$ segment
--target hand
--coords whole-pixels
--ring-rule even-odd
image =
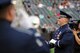
[[[77,35],[77,31],[76,30],[72,30],[73,34],[76,35]]]
[[[76,30],[72,30],[72,31],[74,35],[78,33],[77,32]]]
[[[52,39],[48,42],[51,44],[51,43],[55,44],[56,42],[56,40]]]

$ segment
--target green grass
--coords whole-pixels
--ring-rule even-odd
[[[54,53],[54,48],[52,48],[51,50],[50,48],[50,53]]]

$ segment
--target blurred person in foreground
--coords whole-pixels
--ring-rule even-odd
[[[49,53],[49,51],[48,47],[45,42],[42,38],[37,38],[36,36],[40,37],[39,36],[41,35],[37,34],[29,34],[25,33],[27,34],[19,32],[12,28],[10,25],[14,18],[16,13],[15,10],[15,6],[13,5],[17,3],[13,0],[0,0],[0,53]]]
[[[75,30],[72,30],[75,37],[75,48],[74,53],[80,53],[80,19],[79,21],[78,19],[76,27],[77,25],[77,27],[73,29]]]
[[[60,15],[61,14],[57,22],[57,24],[61,25],[60,26],[54,33],[52,38],[49,43],[54,45],[54,53],[73,53],[74,51],[74,37],[72,32],[68,24],[71,17],[71,16],[62,11],[60,11]]]

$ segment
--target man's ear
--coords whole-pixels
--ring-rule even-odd
[[[12,16],[12,7],[10,5],[7,9],[8,12],[7,12],[10,17]]]
[[[10,21],[14,20],[13,19],[13,13],[12,6],[9,6],[6,11],[7,11],[7,19]]]

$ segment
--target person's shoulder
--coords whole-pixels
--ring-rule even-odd
[[[12,28],[11,29],[10,33],[15,37],[19,37],[23,38],[26,37],[24,38],[29,38],[33,37],[33,34],[25,33],[18,31]]]
[[[64,27],[62,31],[65,33],[72,33],[72,29],[71,31],[70,27],[66,26],[65,29]]]

